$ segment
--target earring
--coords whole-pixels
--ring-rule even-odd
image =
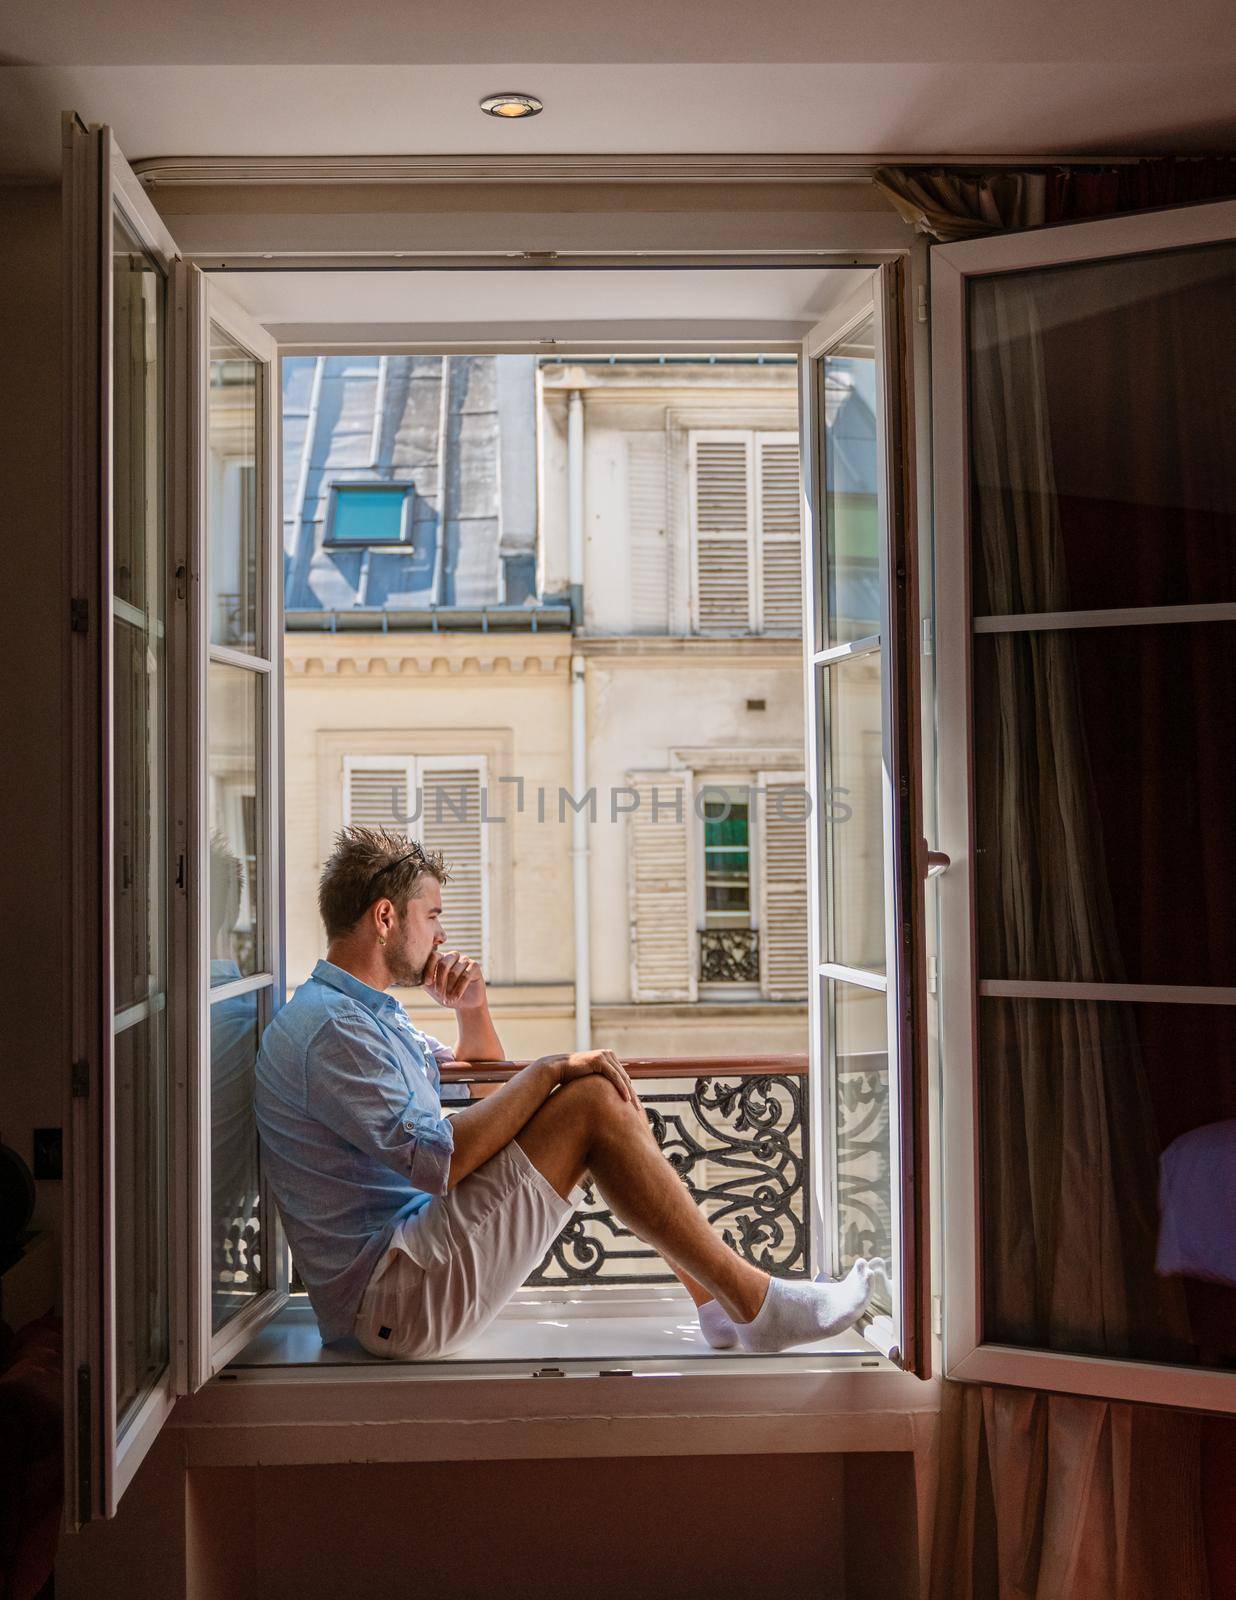
[[[378,940],[379,945],[384,947],[387,943],[385,936],[379,935]]]

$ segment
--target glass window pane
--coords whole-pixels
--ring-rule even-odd
[[[824,444],[825,575],[827,619],[826,644],[832,646],[881,633],[882,608],[880,588],[876,371],[873,321],[868,321],[822,361]]]
[[[1236,832],[1231,823],[1236,783],[1236,623],[1211,622],[1180,626],[1124,627],[976,636],[974,642],[974,729],[979,977],[990,978],[1236,985],[1236,917],[1231,908],[1236,880]]]
[[[973,280],[969,294],[974,609],[977,615],[1236,600],[1236,304],[1236,245],[1226,244]]]
[[[207,495],[209,548],[209,636],[212,643],[255,653],[263,646],[258,636],[263,542],[262,489],[257,450],[260,428],[260,363],[213,323],[211,327],[208,402],[208,472]]]
[[[885,972],[884,831],[882,707],[882,672],[880,651],[872,651],[837,662],[825,669],[828,708],[827,793],[824,809],[826,890],[831,901],[831,918],[826,920],[827,960],[879,974]]]
[[[118,615],[113,628],[113,997],[117,1011],[142,1001],[162,986],[163,865],[163,798],[161,640]]]
[[[141,1016],[115,1034],[113,1045],[115,1111],[114,1236],[115,1259],[117,1420],[122,1431],[129,1415],[167,1366],[169,1350],[169,1304],[167,1128],[168,1118],[164,1013],[161,995]]]
[[[329,539],[334,542],[349,543],[374,543],[398,541],[402,535],[403,510],[407,492],[403,487],[375,489],[365,487],[345,488],[337,487],[334,492]]]
[[[267,1283],[261,1224],[258,1143],[253,1101],[256,1062],[260,1033],[260,990],[218,1000],[211,1008],[211,1184],[212,1206],[212,1330],[217,1331],[264,1290]]]
[[[1232,1175],[1236,1170],[1236,1007],[1029,1000],[983,999],[980,1004],[981,1245],[985,1340],[1072,1353],[1210,1366],[1236,1367],[1236,1233],[1231,1226]]]
[[[239,667],[211,661],[208,678],[208,822],[210,842],[209,914],[211,946],[211,984],[215,985],[258,972],[265,958],[260,931],[263,925],[263,893],[267,867],[263,823],[266,802],[264,770],[259,770],[259,735],[265,686],[264,675]]]
[[[831,1048],[827,1054],[833,1075],[835,1118],[835,1176],[837,1200],[837,1248],[839,1269],[846,1273],[857,1257],[883,1256],[892,1271],[891,1158],[886,994],[882,992],[826,979],[825,1013]]]

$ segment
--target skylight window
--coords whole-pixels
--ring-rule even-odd
[[[327,542],[332,544],[369,545],[399,543],[405,539],[405,507],[410,495],[410,486],[337,485],[333,489]]]

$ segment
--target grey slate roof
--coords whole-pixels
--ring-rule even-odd
[[[519,605],[534,593],[536,556],[535,358],[512,356],[363,356],[292,357],[284,361],[284,504],[285,610],[295,612]],[[333,486],[369,483],[408,484],[412,493],[410,539],[397,547],[331,547],[326,541]]]

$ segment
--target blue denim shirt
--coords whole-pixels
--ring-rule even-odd
[[[450,1048],[415,1027],[398,1001],[322,959],[264,1031],[257,1064],[255,1106],[264,1164],[295,1260],[326,1342],[350,1335],[363,1290],[395,1227],[446,1192],[454,1136],[441,1111],[439,1063],[454,1059]]]

